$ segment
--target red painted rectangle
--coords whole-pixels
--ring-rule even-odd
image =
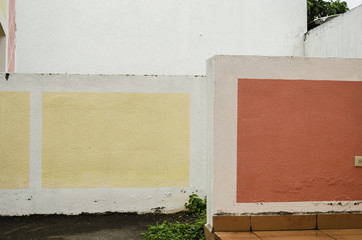
[[[237,202],[274,202],[362,200],[362,168],[354,167],[354,156],[362,156],[362,82],[337,81],[277,80],[239,79],[238,84],[237,183]]]

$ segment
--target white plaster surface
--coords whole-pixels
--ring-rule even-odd
[[[207,119],[207,161],[207,179],[208,177],[207,186],[207,223],[212,223],[212,217],[214,217],[210,213],[209,209],[213,209],[213,205],[214,183],[213,178],[214,180],[214,100],[215,86],[214,61],[209,60],[207,63],[207,74],[206,93],[207,99],[206,103]]]
[[[306,31],[306,0],[255,0],[251,1],[231,0],[151,0],[34,0],[16,0],[17,24],[16,71],[23,73],[66,73],[145,74],[202,75],[206,73],[205,60],[217,54],[303,56],[303,38]]]
[[[214,156],[208,158],[209,167],[213,168],[212,176],[212,183],[208,185],[208,224],[212,227],[212,216],[216,214],[229,214],[236,215],[266,213],[289,212],[293,213],[324,212],[333,211],[337,212],[352,211],[362,211],[362,204],[351,201],[338,203],[334,202],[294,202],[272,203],[236,203],[237,142],[237,93],[238,87],[237,82],[239,78],[263,79],[318,80],[362,81],[362,59],[334,59],[312,58],[278,57],[234,56],[216,56],[208,60],[207,81],[209,90],[214,88],[214,99],[209,101],[208,111],[214,111],[213,127],[208,130],[214,132],[207,136],[213,136],[211,147]]]
[[[304,46],[305,56],[308,57],[327,57],[350,58],[362,58],[362,4],[352,10],[325,23],[311,30],[306,34]]]
[[[87,212],[91,213],[111,211],[122,212],[153,212],[152,208],[165,207],[164,212],[170,212],[183,209],[189,195],[194,192],[203,198],[206,194],[206,184],[207,180],[206,167],[206,78],[202,76],[145,76],[123,75],[70,75],[30,74],[11,74],[7,81],[4,74],[0,74],[0,91],[30,91],[30,189],[0,189],[0,215],[49,214],[53,213],[76,214]],[[42,124],[42,95],[44,91],[53,92],[134,92],[157,93],[190,93],[190,187],[148,188],[118,188],[96,189],[41,189]]]

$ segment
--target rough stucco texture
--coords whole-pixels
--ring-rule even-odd
[[[283,80],[264,80],[238,79],[238,140],[237,159],[237,202],[282,202],[305,201],[335,201],[362,200],[362,168],[354,167],[354,157],[362,154],[362,82]]]
[[[30,116],[30,94],[27,92],[0,92],[0,188],[7,189],[24,189],[29,187],[29,138]]]
[[[189,94],[148,93],[63,93],[45,92],[43,96],[43,143],[42,184],[43,188],[111,188],[134,187],[178,187],[189,186]]]

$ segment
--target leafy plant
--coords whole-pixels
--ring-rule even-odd
[[[189,210],[189,212],[195,215],[200,216],[206,215],[206,198],[202,199],[198,198],[198,196],[197,194],[193,194],[189,196],[189,198],[188,203],[185,203],[185,207]]]
[[[349,10],[347,3],[344,1],[337,0],[333,1],[333,0],[328,1],[320,0],[307,0],[307,9],[308,23],[312,22],[314,19],[327,16],[344,13]]]
[[[205,222],[198,221],[194,224],[189,224],[185,223],[185,224],[177,222],[175,223],[170,223],[165,221],[161,224],[157,224],[154,226],[150,226],[147,231],[143,236],[148,240],[167,240],[172,239],[179,240],[202,239],[204,239],[204,233],[203,229]]]
[[[193,224],[181,223],[180,222],[172,223],[165,221],[161,224],[157,224],[154,226],[149,226],[146,232],[142,236],[147,240],[171,240],[169,239],[178,240],[200,240],[204,239],[204,226],[206,223],[206,199],[201,199],[195,194],[189,195],[189,201],[185,205],[186,209],[188,209],[190,213],[201,217]]]

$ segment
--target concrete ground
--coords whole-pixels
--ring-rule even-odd
[[[0,239],[45,239],[88,240],[114,240],[112,239],[139,240],[144,239],[140,234],[146,232],[149,225],[154,225],[158,222],[161,223],[165,220],[172,222],[185,222],[192,223],[197,219],[186,212],[180,212],[173,214],[147,214],[119,213],[93,214],[84,214],[71,216],[61,215],[38,215],[15,217],[0,217]]]

